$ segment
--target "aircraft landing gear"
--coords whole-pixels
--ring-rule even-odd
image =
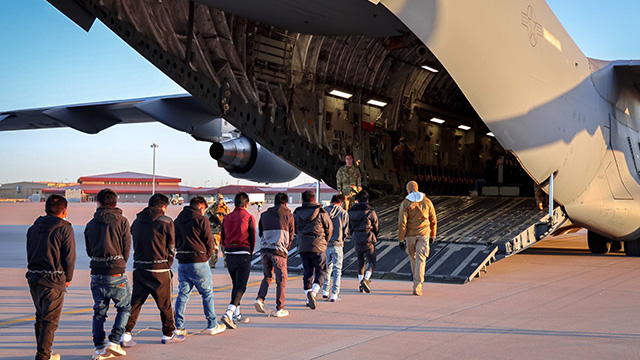
[[[611,245],[611,241],[605,237],[589,230],[587,236],[588,248],[592,254],[605,254],[609,252]]]
[[[625,242],[624,246],[625,254],[628,256],[632,256],[636,257],[640,256],[640,240],[637,240],[633,241],[629,241]]]
[[[622,242],[620,241],[613,241],[611,242],[610,251],[613,252],[614,252],[622,250]]]

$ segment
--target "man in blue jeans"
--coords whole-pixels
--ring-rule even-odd
[[[323,299],[333,302],[338,301],[338,295],[340,291],[341,276],[343,259],[343,252],[344,240],[347,235],[349,223],[349,217],[347,211],[343,209],[344,197],[341,193],[332,197],[330,205],[324,208],[329,215],[333,226],[333,231],[327,247],[326,256],[327,254],[327,274],[323,286]],[[330,287],[331,279],[334,286]]]
[[[191,291],[195,287],[201,295],[207,326],[206,333],[210,335],[216,335],[226,330],[226,325],[218,323],[215,313],[213,287],[211,271],[208,262],[213,252],[215,243],[208,220],[204,215],[207,208],[206,200],[200,196],[196,196],[191,200],[189,205],[185,207],[175,220],[176,242],[176,257],[179,262],[178,270],[179,276],[179,290],[175,305],[175,314],[176,332],[182,335],[186,335],[184,316],[186,307]]]
[[[117,203],[117,194],[110,189],[101,189],[96,198],[98,207],[91,221],[86,225],[84,233],[87,254],[91,259],[90,265],[91,271],[91,290],[94,301],[94,310],[92,331],[95,350],[93,360],[126,355],[126,351],[120,346],[119,342],[125,330],[125,326],[130,316],[131,304],[131,294],[128,280],[125,274],[127,261],[130,255],[131,243],[130,227],[128,221],[122,214],[122,210],[116,207]],[[111,300],[117,312],[112,330],[106,343],[104,325]]]

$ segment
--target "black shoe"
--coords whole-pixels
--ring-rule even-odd
[[[316,309],[316,300],[314,295],[312,291],[309,291],[307,294],[307,306],[312,309]]]
[[[359,291],[360,293],[364,293],[364,290],[362,284],[360,284],[359,287]]]
[[[363,279],[360,284],[361,284],[361,288],[367,293],[370,293],[370,280],[364,279]]]

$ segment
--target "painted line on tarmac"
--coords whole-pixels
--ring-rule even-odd
[[[28,318],[23,318],[1,322],[0,323],[0,328],[5,327],[10,327],[10,326],[28,322],[35,321],[35,317],[26,317]],[[61,313],[61,317],[64,315],[72,315],[84,313],[88,312],[93,310],[92,306],[91,308],[86,308],[64,311]],[[228,285],[220,287],[213,287],[214,292],[228,290],[232,289],[233,285]],[[247,284],[247,287],[255,286],[260,284],[262,280],[258,281],[255,281]],[[290,277],[286,280],[294,280],[302,278],[302,276],[297,276],[293,277]],[[152,298],[148,298],[145,303],[154,299]],[[176,299],[177,294],[171,296]],[[192,294],[197,294],[197,291],[193,291]]]

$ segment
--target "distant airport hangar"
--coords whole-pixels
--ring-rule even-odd
[[[153,191],[153,176],[149,174],[145,174],[133,172],[119,172],[115,173],[80,177],[77,185],[57,188],[46,188],[41,191],[46,196],[53,194],[63,195],[70,201],[80,202],[85,201],[95,201],[95,197],[100,190],[105,188],[109,188],[119,193],[119,202],[147,202]],[[186,198],[193,187],[184,186],[180,185],[181,179],[172,177],[162,176],[155,175],[155,191],[169,196],[177,194]]]
[[[43,189],[48,188],[52,188],[76,184],[68,184],[53,182],[48,182],[44,181],[40,182],[28,181],[24,181],[20,182],[15,182],[3,184],[0,185],[0,201],[29,201],[36,202],[43,198]]]
[[[110,188],[118,193],[120,202],[147,202],[153,191],[153,175],[134,172],[119,172],[114,173],[79,177],[77,184],[71,186],[55,187],[49,187],[45,184],[39,189],[45,197],[54,194],[65,196],[69,201],[78,202],[90,202],[95,201],[95,197],[101,189]],[[208,198],[221,193],[226,199],[232,199],[238,192],[243,191],[250,195],[264,195],[264,202],[273,203],[274,196],[281,191],[289,195],[290,203],[301,203],[301,193],[308,190],[316,192],[316,183],[303,184],[288,188],[284,187],[255,186],[251,185],[228,185],[220,187],[193,187],[180,185],[181,178],[155,175],[155,189],[156,193],[161,193],[170,197],[175,195],[181,197],[186,201],[198,195]],[[327,202],[336,191],[325,184],[321,184],[319,200]]]

